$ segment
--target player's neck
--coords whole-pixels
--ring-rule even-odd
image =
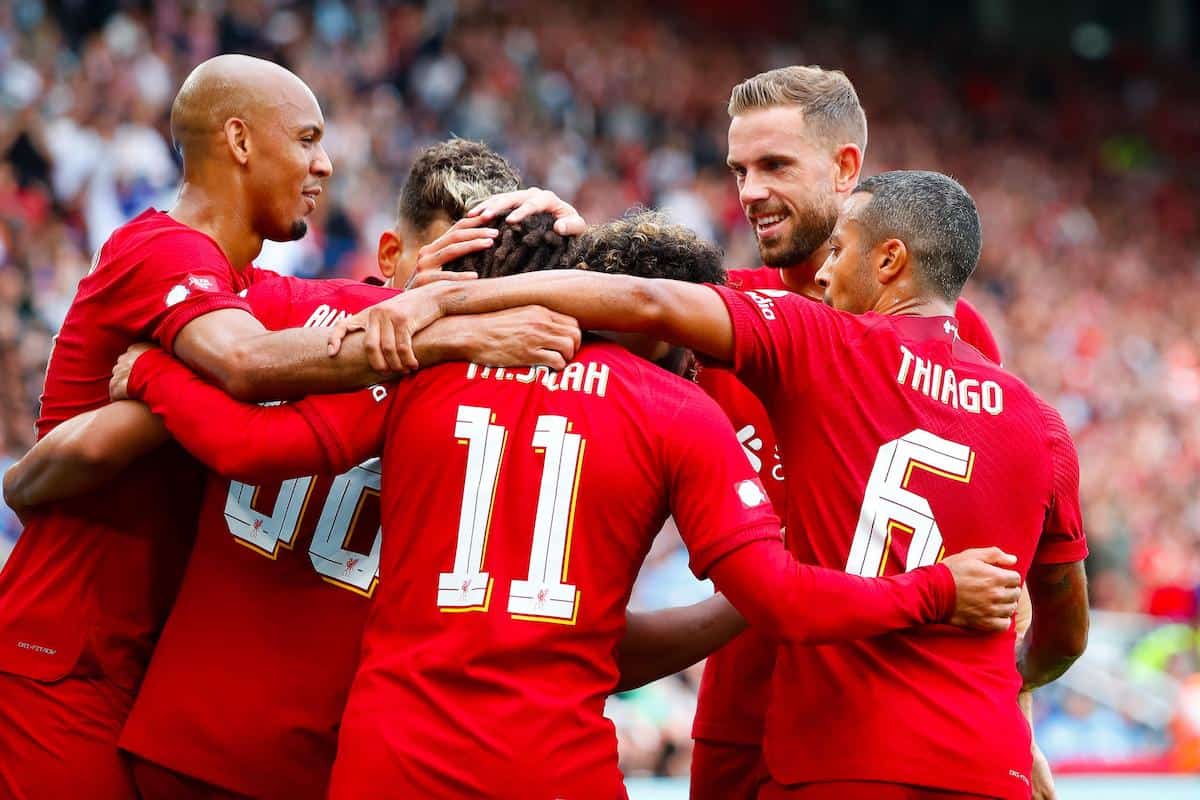
[[[216,192],[196,182],[184,181],[177,202],[168,213],[176,221],[200,231],[214,239],[236,270],[246,269],[261,251],[263,239],[251,229],[248,215],[240,213]]]
[[[789,291],[799,294],[818,301],[823,301],[824,292],[814,278],[827,257],[828,247],[822,244],[805,260],[796,264],[780,268],[780,279]]]
[[[902,295],[895,292],[884,292],[871,310],[880,314],[918,316],[954,316],[954,303],[943,298],[935,296]]]

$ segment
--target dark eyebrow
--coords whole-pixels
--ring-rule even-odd
[[[298,132],[298,135],[302,137],[311,133],[314,137],[320,139],[323,135],[323,126],[319,124],[313,123],[301,127]]]

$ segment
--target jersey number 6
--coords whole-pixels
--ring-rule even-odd
[[[949,441],[921,429],[916,429],[901,437],[890,441],[880,447],[865,491],[860,514],[845,569],[849,573],[866,577],[882,576],[886,567],[893,532],[898,530],[911,536],[904,571],[936,563],[944,553],[942,535],[928,501],[907,488],[913,469],[921,469],[958,482],[970,483],[975,454],[969,447]]]

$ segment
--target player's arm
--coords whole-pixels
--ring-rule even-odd
[[[378,451],[382,443],[383,414],[372,407],[389,395],[381,386],[382,396],[374,399],[369,392],[313,397],[290,404],[263,406],[236,401],[160,349],[138,344],[121,358],[113,382],[127,381],[127,396],[142,401],[160,419],[168,431],[192,455],[218,473],[237,480],[258,483],[320,473],[340,473]]]
[[[391,298],[342,321],[329,330],[330,353],[339,353],[340,340],[352,331],[366,331],[365,347],[374,370],[400,370],[413,361],[410,343],[414,334],[444,316],[487,313],[523,305],[539,305],[576,319],[582,329],[639,332],[692,349],[717,360],[730,361],[733,355],[733,326],[724,302],[710,287],[678,281],[640,278],[576,270],[553,270],[488,280],[433,284]]]
[[[698,577],[708,576],[751,625],[760,626],[776,639],[815,643],[869,637],[921,624],[945,622],[994,630],[1007,630],[1019,596],[1020,575],[994,564],[1011,564],[1016,560],[994,548],[954,555],[941,563],[886,578],[865,578],[840,571],[802,564],[783,548],[778,520],[729,423],[715,403],[698,391],[686,393],[672,417],[664,417],[658,427],[662,462],[666,467],[671,510],[691,558],[691,567]]]
[[[147,407],[137,402],[121,401],[76,416],[62,423],[36,443],[4,476],[4,501],[19,514],[32,507],[89,492],[109,482],[134,460],[157,447],[170,437],[165,426]]]
[[[715,585],[750,622],[780,639],[806,643],[822,643],[870,637],[925,624],[946,623],[993,632],[1008,630],[1019,596],[1020,574],[997,565],[1012,565],[1016,559],[995,548],[971,550],[948,557],[938,564],[883,578],[865,578],[834,570],[802,564],[786,551],[778,538],[753,540],[720,559],[708,572]]]
[[[1029,569],[1027,581],[1032,607],[1032,621],[1018,651],[1017,662],[1025,689],[1032,689],[1058,679],[1086,649],[1089,624],[1086,576],[1082,561],[1064,564],[1036,564]]]
[[[688,606],[648,612],[626,612],[626,632],[617,649],[617,662],[621,673],[616,692],[627,691],[681,671],[705,658],[727,643],[746,628],[745,620],[721,593],[717,593],[701,602]]]
[[[239,400],[258,401],[356,389],[393,377],[392,371],[372,369],[365,355],[365,336],[351,337],[335,358],[326,355],[327,331],[316,328],[300,328],[269,332],[251,315],[239,309],[220,309],[194,319],[183,328],[174,341],[175,355]],[[579,345],[580,332],[574,321],[542,308],[517,308],[479,318],[446,319],[422,332],[413,343],[416,362],[396,370],[398,374],[419,363],[426,366],[449,360],[468,360],[500,366],[544,365],[561,370]]]
[[[1089,624],[1086,574],[1082,562],[1087,555],[1079,496],[1079,468],[1077,452],[1061,417],[1054,409],[1039,401],[1046,427],[1047,456],[1052,474],[1051,496],[1041,536],[1026,581],[1031,603],[1032,619],[1018,649],[1017,664],[1026,689],[1032,689],[1059,678],[1086,649]]]
[[[188,323],[176,336],[172,350],[178,358],[238,400],[259,401],[300,396],[307,393],[342,391],[369,385],[387,377],[370,369],[365,359],[353,358],[359,343],[347,342],[350,351],[345,358],[324,358],[321,347],[325,332],[315,328],[297,328],[271,332],[249,313],[239,309],[221,309],[200,316]]]

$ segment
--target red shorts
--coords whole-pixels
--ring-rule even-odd
[[[758,800],[988,800],[989,796],[903,784],[863,781],[833,781],[826,782],[785,786],[769,782],[763,787]]]
[[[769,782],[761,747],[752,744],[734,743],[697,739],[694,744],[691,767],[690,800],[752,800],[758,796],[760,788]]]
[[[137,795],[125,761],[117,749],[116,741],[129,706],[129,699],[125,693],[102,684],[98,679],[70,676],[61,680],[46,683],[0,671],[0,796],[8,800],[43,800],[47,798],[87,798],[91,800],[135,800]]]
[[[140,793],[141,800],[246,800],[246,796],[228,791],[220,787],[195,779],[133,755],[128,755],[134,780]]]

